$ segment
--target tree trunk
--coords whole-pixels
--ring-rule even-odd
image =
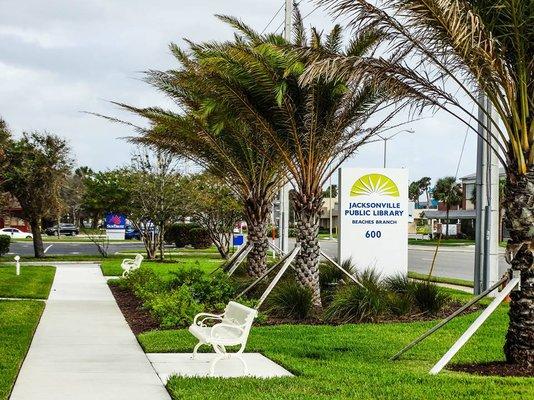
[[[322,308],[319,280],[319,263],[320,249],[318,241],[319,220],[322,206],[322,194],[309,195],[293,192],[292,199],[294,205],[297,228],[297,241],[301,245],[301,249],[295,260],[295,263],[298,281],[304,286],[310,288],[312,295],[313,303],[316,308]]]
[[[249,253],[247,259],[247,274],[253,277],[258,277],[267,271],[267,266],[266,257],[268,249],[267,220],[268,220],[271,202],[263,196],[262,198],[250,199],[245,206],[245,218],[247,222],[248,236],[248,241],[252,243],[253,247]]]
[[[525,176],[516,176],[509,173],[507,179],[505,190],[505,221],[510,233],[510,239],[507,246],[507,259],[511,265],[511,270],[521,271],[521,290],[512,292],[509,314],[510,321],[504,348],[507,361],[511,363],[534,366],[534,288],[533,245],[532,240],[534,236],[534,168],[531,167]]]
[[[37,258],[41,258],[45,257],[44,248],[41,230],[41,218],[36,217],[30,220],[31,229],[33,237],[33,241],[34,255]]]
[[[447,204],[446,213],[446,233],[445,238],[448,239],[449,237],[449,216],[450,208]]]

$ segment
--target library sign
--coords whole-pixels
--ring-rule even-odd
[[[350,258],[360,271],[370,267],[381,273],[383,277],[407,272],[408,254],[408,171],[404,169],[381,169],[341,168],[339,174],[339,259],[343,261]]]

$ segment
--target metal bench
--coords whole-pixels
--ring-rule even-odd
[[[206,313],[201,313],[195,316],[193,324],[189,327],[189,331],[200,341],[194,348],[192,358],[195,358],[199,347],[204,344],[212,346],[217,355],[210,365],[210,375],[214,376],[215,365],[221,360],[227,358],[235,358],[240,360],[243,366],[245,375],[248,373],[248,368],[241,355],[244,351],[253,322],[257,315],[257,310],[245,306],[236,302],[230,301],[226,307],[224,313],[219,315]],[[240,346],[236,353],[227,353],[226,346]]]
[[[128,273],[139,268],[144,258],[141,254],[137,254],[134,259],[124,259],[121,264],[121,268],[123,269],[123,274],[121,276],[126,277]]]

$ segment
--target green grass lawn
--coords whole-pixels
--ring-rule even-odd
[[[468,287],[474,287],[473,281],[471,281],[455,278],[441,277],[435,276],[431,276],[430,280],[431,282],[442,283]],[[429,275],[415,272],[408,272],[408,277],[414,279],[423,280],[427,281]]]
[[[474,240],[466,239],[442,239],[439,246],[467,246],[476,244]],[[438,239],[419,239],[411,238],[407,240],[409,245],[421,245],[434,246],[438,243]]]
[[[99,255],[86,255],[81,254],[77,255],[49,255],[42,258],[36,258],[30,255],[26,256],[21,256],[21,261],[26,262],[38,262],[43,261],[47,262],[58,261],[99,261],[117,259],[123,259],[125,255],[120,255],[110,254],[106,259]],[[3,255],[5,256],[0,257],[0,262],[13,262],[13,256],[7,256]],[[136,251],[137,254],[141,251]],[[140,252],[143,253],[143,251]]]
[[[173,399],[392,399],[398,400],[429,399],[521,399],[534,398],[534,378],[520,378],[482,377],[457,372],[445,371],[436,376],[429,376],[428,371],[454,342],[474,319],[477,313],[458,318],[406,354],[398,362],[391,362],[387,359],[410,341],[432,326],[436,322],[412,323],[368,324],[329,326],[285,325],[253,328],[247,350],[261,352],[295,374],[294,378],[279,378],[264,380],[250,378],[228,379],[184,378],[172,377],[167,386]],[[507,306],[501,306],[472,339],[452,361],[456,363],[503,360],[502,348],[507,324]],[[185,330],[151,331],[138,336],[139,340],[146,352],[191,352],[196,340]]]
[[[0,399],[7,399],[11,391],[19,370],[30,345],[33,335],[38,323],[44,307],[44,302],[36,301],[11,301],[0,301]]]
[[[20,298],[47,299],[53,280],[55,273],[55,267],[51,266],[29,266],[21,265],[21,274],[17,277],[14,265],[0,265],[0,297]]]
[[[195,254],[197,255],[186,256],[188,255],[175,256],[162,262],[152,261],[143,261],[142,268],[150,268],[159,274],[163,275],[167,275],[171,272],[179,269],[196,267],[210,273],[224,262],[218,254],[207,254],[203,255]],[[122,258],[120,259],[104,260],[101,264],[101,269],[104,276],[119,276],[123,273],[121,266]]]

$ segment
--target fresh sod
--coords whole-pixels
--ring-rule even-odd
[[[36,301],[9,301],[0,301],[0,399],[7,399],[11,391],[19,370],[27,352],[44,307],[44,302]]]
[[[16,275],[15,265],[0,265],[0,297],[11,298],[47,299],[55,274],[55,267],[51,266],[33,266],[22,265],[20,275]]]
[[[162,275],[169,275],[172,271],[176,271],[180,269],[196,267],[206,272],[211,272],[221,265],[224,261],[221,257],[215,254],[197,255],[191,256],[177,256],[163,262],[153,261],[143,261],[141,265],[142,268],[149,268]],[[123,271],[121,267],[122,258],[120,259],[104,260],[101,264],[101,269],[104,276],[118,276],[122,275]],[[130,257],[122,257],[125,258],[132,258]]]
[[[250,378],[230,379],[172,378],[167,385],[173,399],[251,399],[407,399],[491,399],[534,398],[534,378],[520,378],[484,377],[455,372],[444,371],[437,376],[429,376],[428,371],[447,350],[476,317],[478,313],[460,317],[407,353],[398,362],[390,362],[389,358],[405,345],[437,322],[365,324],[334,326],[284,325],[252,328],[247,352],[261,352],[295,374],[294,378],[279,378],[266,380]],[[454,364],[503,360],[502,348],[508,322],[507,307],[502,305],[453,360]],[[195,342],[194,338],[185,330],[152,331],[139,335],[139,340],[146,352],[191,352]]]

